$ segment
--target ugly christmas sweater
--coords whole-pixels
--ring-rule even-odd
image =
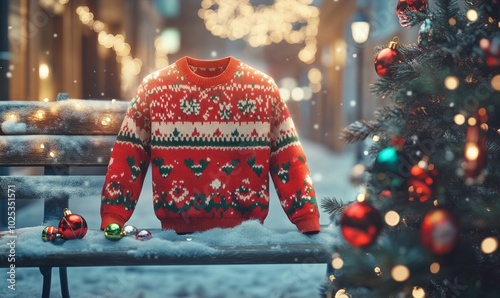
[[[301,232],[319,232],[319,215],[312,183],[305,156],[287,107],[281,99],[277,86],[270,77],[232,57],[208,61],[184,57],[175,63],[144,78],[128,108],[112,152],[102,192],[101,205],[101,230],[111,223],[123,225],[131,217],[139,197],[147,169],[151,163],[154,209],[163,229],[171,229],[179,233],[186,233],[219,227],[224,228],[234,227],[246,220],[255,219],[263,222],[267,215],[269,204],[269,175],[271,177],[284,211]]]

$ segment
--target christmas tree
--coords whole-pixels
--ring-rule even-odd
[[[414,44],[400,46],[396,37],[387,47],[378,47],[375,61],[376,71],[380,77],[372,87],[372,93],[385,101],[385,105],[376,111],[374,120],[359,120],[344,130],[343,137],[347,142],[356,142],[370,137],[373,141],[370,146],[361,189],[356,201],[346,204],[336,198],[323,200],[322,206],[338,224],[345,241],[343,245],[334,248],[325,292],[327,297],[500,297],[500,251],[498,247],[500,224],[500,122],[500,0],[426,0],[400,1],[395,9],[402,27],[420,27]]]

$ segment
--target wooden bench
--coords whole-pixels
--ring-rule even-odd
[[[6,101],[0,102],[0,121],[1,125],[0,138],[0,167],[43,167],[43,175],[33,176],[2,176],[0,183],[0,203],[11,207],[19,204],[20,200],[44,200],[44,212],[43,225],[57,225],[63,214],[63,209],[68,207],[68,200],[89,197],[97,198],[92,204],[99,205],[100,192],[103,184],[110,153],[128,105],[128,102],[87,100],[64,100],[55,102],[40,102]],[[118,245],[116,250],[103,250],[85,251],[60,249],[52,253],[32,254],[16,251],[15,262],[4,254],[0,255],[0,267],[39,267],[43,277],[42,297],[49,297],[50,293],[52,267],[59,267],[62,297],[69,297],[67,277],[67,267],[80,266],[114,266],[204,264],[281,264],[326,263],[331,255],[325,245],[317,241],[294,243],[292,239],[285,244],[261,244],[241,246],[232,246],[210,245],[210,249],[200,251],[193,255],[171,254],[159,252],[143,254],[130,257],[130,251]],[[42,226],[36,227],[36,231],[16,228],[14,217],[9,217],[8,226],[3,228],[0,234],[1,243],[18,240],[17,247],[24,245],[19,240],[23,235],[36,234],[39,237],[27,236],[23,237],[42,245],[54,245],[41,240]],[[74,175],[81,168],[100,167],[99,174],[87,175]],[[86,235],[99,235],[107,241],[101,231],[90,229]],[[160,234],[161,230],[151,230],[154,236]],[[16,211],[14,207],[9,211]]]

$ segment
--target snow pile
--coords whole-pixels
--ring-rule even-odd
[[[3,122],[2,121],[1,128],[2,132],[6,134],[19,134],[26,133],[27,129],[27,127],[26,123],[15,121],[17,120],[7,120]]]
[[[43,242],[40,236],[45,226],[38,226],[19,229],[15,232],[19,235],[16,240],[17,245],[16,252],[19,261],[24,256],[42,256],[46,254],[55,254],[59,252],[98,252],[114,250],[127,251],[132,255],[137,256],[148,254],[183,256],[188,257],[203,254],[217,253],[216,246],[236,247],[240,246],[271,245],[277,247],[291,243],[320,243],[330,247],[337,243],[336,231],[331,228],[324,229],[321,233],[311,236],[303,235],[297,231],[279,232],[268,228],[256,221],[248,221],[232,229],[217,229],[186,235],[178,235],[173,231],[166,231],[156,230],[153,238],[147,241],[140,241],[132,237],[125,237],[118,241],[111,241],[105,238],[101,230],[89,230],[84,239],[62,241],[57,239],[55,243]],[[0,238],[0,247],[8,247],[9,237]]]

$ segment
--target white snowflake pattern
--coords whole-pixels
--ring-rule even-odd
[[[198,100],[196,99],[187,100],[185,99],[181,99],[180,103],[180,107],[183,112],[188,115],[194,114],[192,115],[198,115],[200,111],[200,104]]]
[[[216,179],[209,185],[213,188],[217,190],[221,188],[222,186],[222,184],[220,180]]]
[[[171,190],[169,192],[170,197],[173,198],[176,203],[178,203],[184,200],[188,196],[189,192],[184,186],[184,181],[178,181],[174,180],[172,184],[173,186]]]

